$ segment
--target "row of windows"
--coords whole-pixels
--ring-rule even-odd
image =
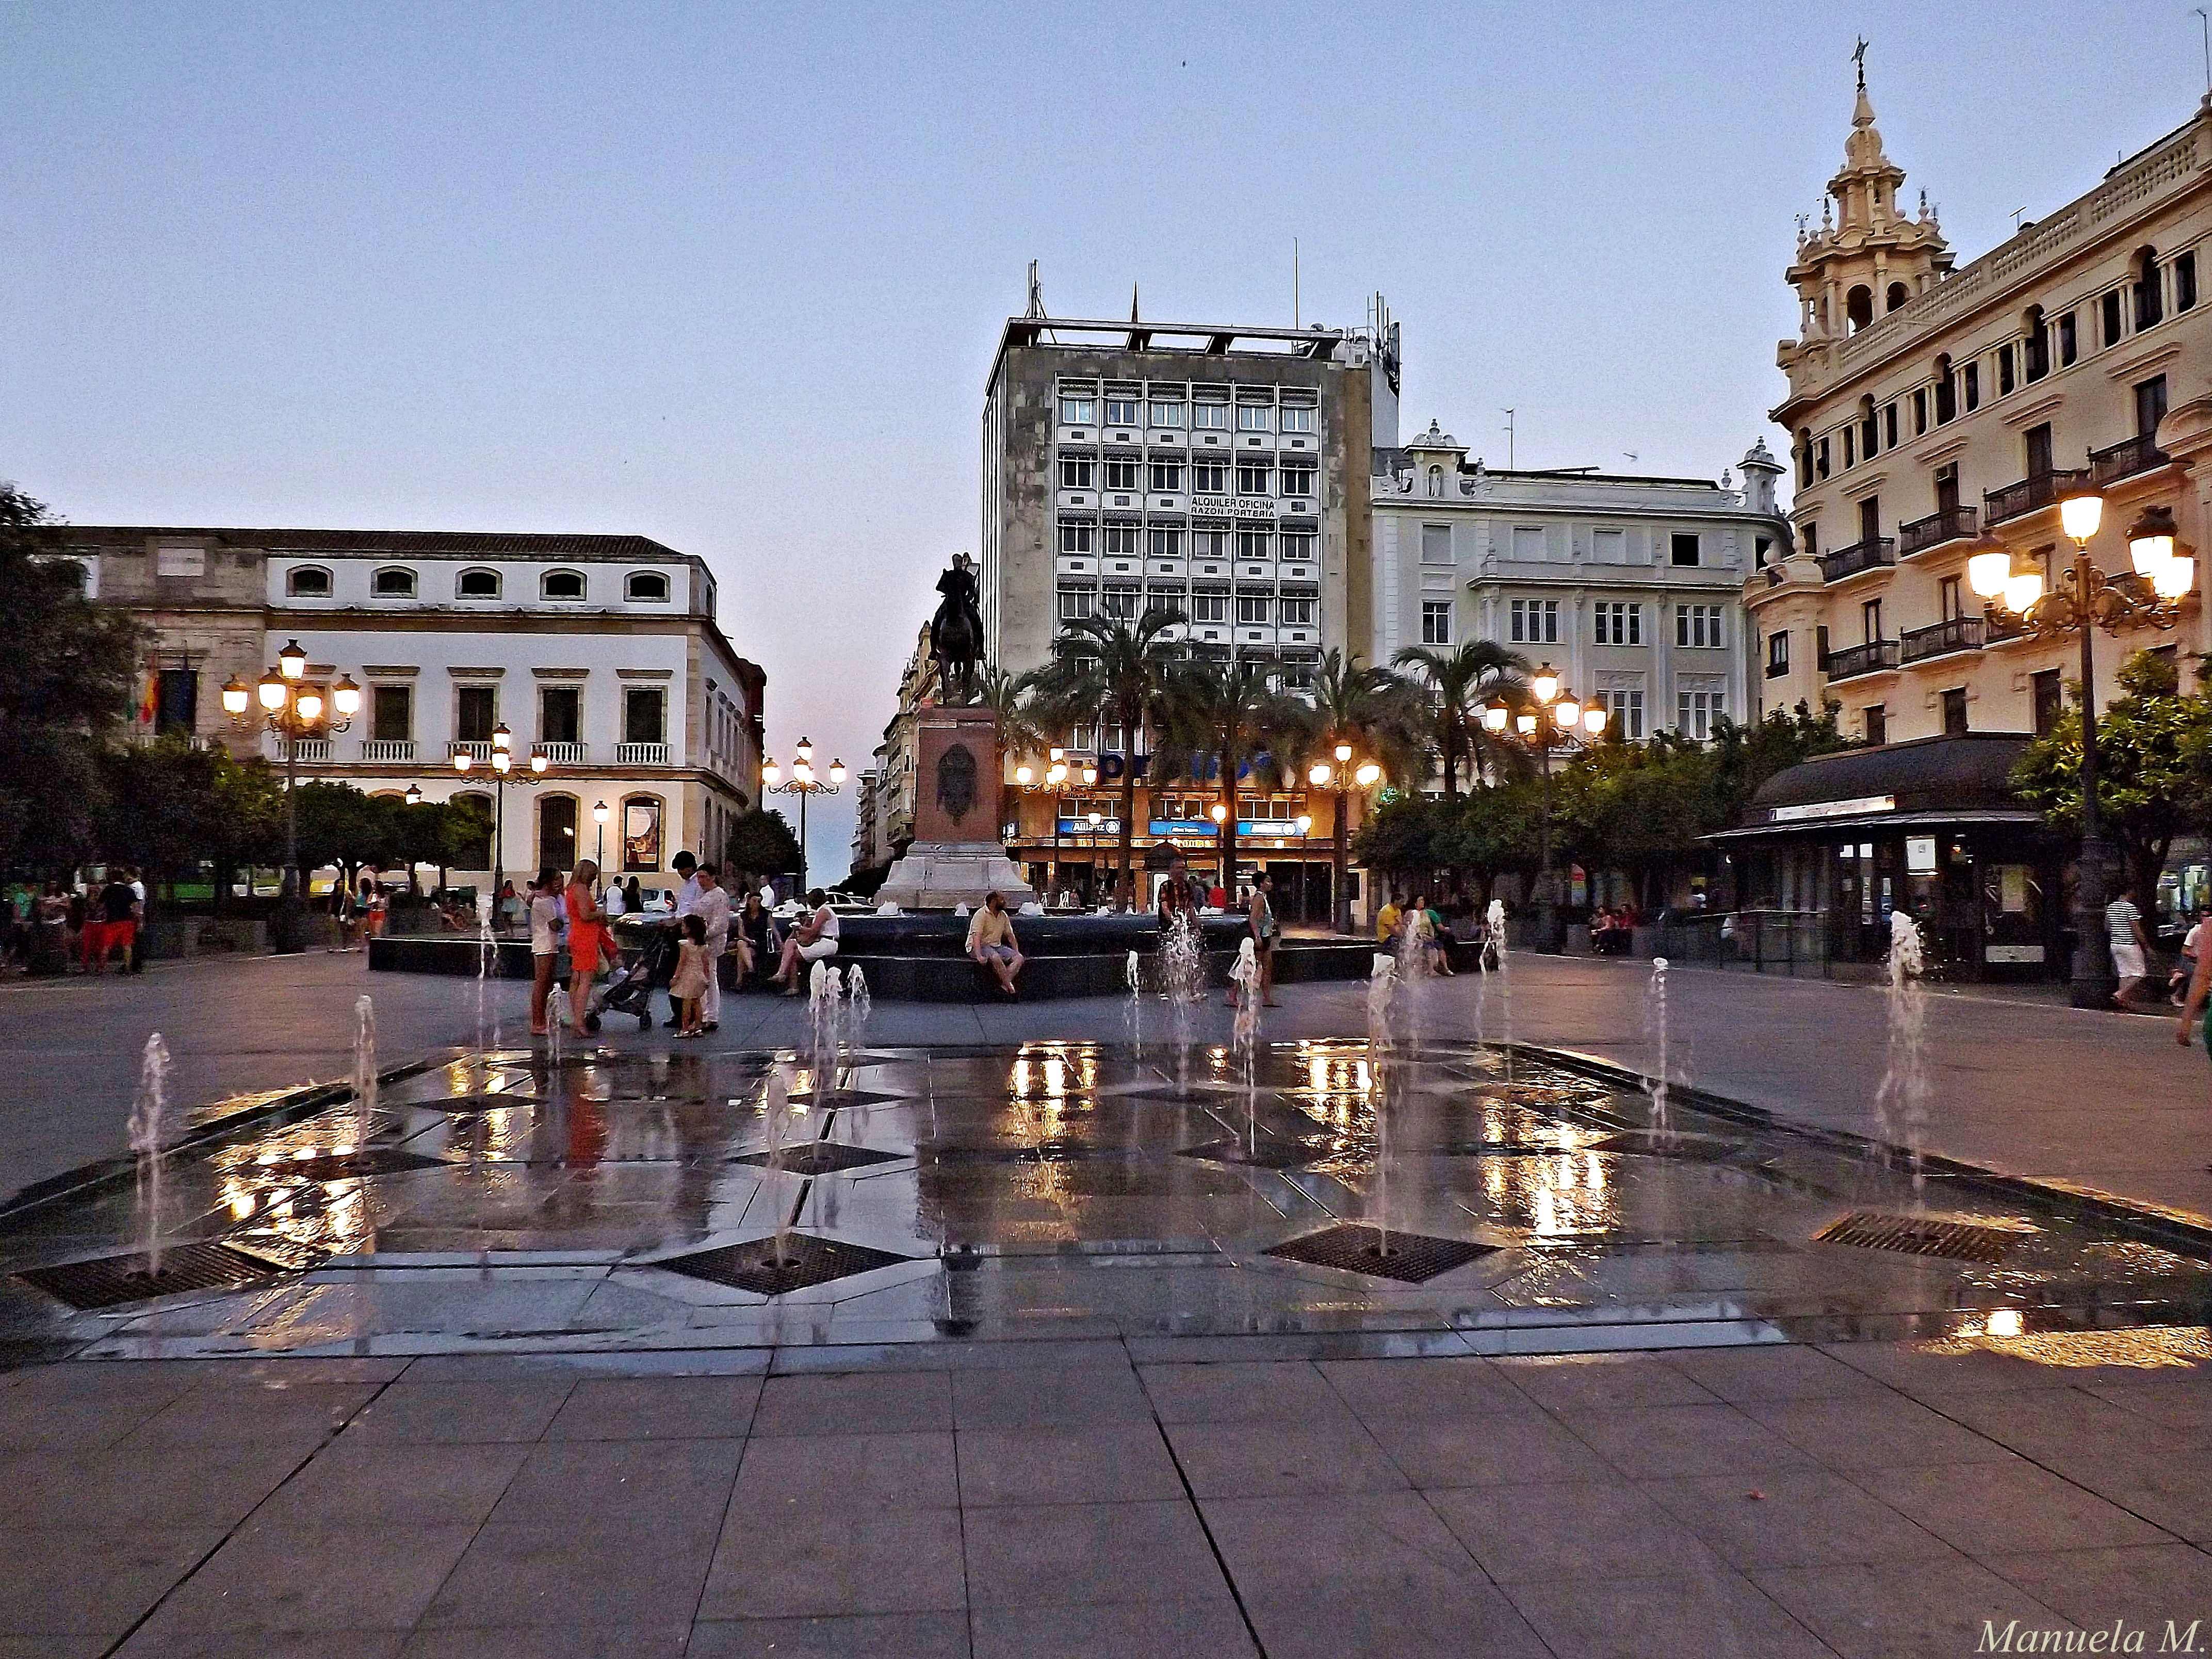
[[[1108,392],[1102,401],[1093,388],[1077,388],[1062,384],[1059,399],[1060,423],[1067,426],[1135,427],[1144,423],[1158,429],[1208,429],[1265,432],[1311,433],[1315,430],[1317,410],[1311,403],[1295,401],[1301,394],[1288,392],[1280,408],[1266,400],[1267,392],[1240,391],[1233,404],[1226,390],[1215,393],[1201,391],[1186,398],[1182,388],[1154,387],[1148,398],[1134,391]]]
[[[1140,526],[1109,524],[1102,528],[1087,524],[1065,523],[1060,526],[1059,551],[1065,555],[1089,556],[1100,550],[1108,557],[1137,557],[1141,545],[1150,545],[1150,556],[1158,558],[1229,559],[1232,544],[1231,532],[1206,530],[1187,532],[1181,527],[1158,526],[1146,532]],[[1235,557],[1248,560],[1267,560],[1278,545],[1281,558],[1290,562],[1310,561],[1315,557],[1318,537],[1314,533],[1247,530],[1233,532]]]
[[[1450,525],[1425,524],[1421,526],[1420,562],[1423,565],[1449,566],[1455,562]],[[1513,526],[1510,532],[1513,558],[1523,562],[1544,562],[1548,559],[1550,544],[1547,531],[1542,526]],[[1593,528],[1590,532],[1591,562],[1607,564],[1626,564],[1626,532],[1621,529]],[[1668,538],[1668,562],[1676,567],[1696,568],[1702,564],[1702,538],[1699,532],[1670,532]],[[1760,545],[1763,551],[1768,540],[1761,538]]]
[[[368,738],[375,742],[403,742],[415,739],[416,687],[407,684],[379,684],[370,687],[368,701]],[[582,741],[582,688],[569,686],[547,686],[538,689],[537,743],[571,743]],[[630,686],[623,688],[622,743],[661,743],[665,741],[667,693],[662,687]],[[500,720],[498,686],[463,684],[454,690],[454,737],[459,742],[490,743]]]
[[[1719,648],[1727,646],[1726,607],[1717,604],[1681,604],[1674,606],[1675,646],[1686,648]],[[1515,599],[1508,603],[1508,637],[1513,642],[1549,644],[1559,643],[1559,600]],[[1592,607],[1593,644],[1639,645],[1643,644],[1642,605],[1632,602],[1599,602]],[[1430,605],[1424,602],[1425,629]]]
[[[1871,395],[1862,398],[1856,416],[1837,432],[1815,438],[1808,428],[1798,434],[1797,471],[1800,488],[1829,477],[1839,450],[1841,465],[1846,469],[1896,446],[1907,434],[1912,438],[1978,409],[1984,395],[1982,356],[1957,364],[1946,355],[1936,357],[1929,385],[1913,389],[1905,398],[1877,408]],[[2130,331],[2140,332],[2162,322],[2171,311],[2174,315],[2193,309],[2198,298],[2196,253],[2191,249],[2163,264],[2154,247],[2137,250],[2128,280],[2100,295],[2093,310],[2102,349],[2118,344]],[[2054,368],[2073,366],[2080,354],[2080,313],[2071,309],[2053,319],[2037,305],[2023,313],[2019,337],[2000,343],[1988,355],[1999,398],[2045,378]]]
[[[1201,592],[1186,597],[1179,591],[1141,592],[1136,588],[1109,586],[1101,592],[1069,589],[1059,592],[1059,616],[1063,623],[1095,616],[1133,620],[1149,608],[1170,608],[1198,623],[1228,623],[1233,598],[1236,622],[1252,625],[1316,626],[1318,620],[1318,599],[1309,597],[1259,595]]]
[[[418,573],[410,567],[389,566],[373,571],[370,582],[371,596],[381,599],[413,599],[418,597]],[[286,591],[293,598],[328,598],[334,592],[334,577],[328,567],[299,566],[287,571]],[[583,571],[559,568],[544,571],[540,576],[540,599],[553,600],[585,600],[589,583]],[[496,569],[477,568],[461,570],[455,578],[455,596],[465,599],[493,599],[502,596],[502,576]],[[651,571],[629,573],[624,582],[624,598],[633,602],[666,602],[671,595],[671,583],[665,573]]]
[[[1187,470],[1192,494],[1225,495],[1232,492],[1243,496],[1271,496],[1277,494],[1274,467],[1267,461],[1254,461],[1197,460],[1186,466],[1180,461],[1154,461],[1147,465],[1131,459],[1108,459],[1102,464],[1088,457],[1063,455],[1059,461],[1059,483],[1062,489],[1149,490],[1152,493],[1182,493]],[[1280,494],[1285,497],[1310,496],[1316,493],[1318,465],[1286,462],[1280,467]]]

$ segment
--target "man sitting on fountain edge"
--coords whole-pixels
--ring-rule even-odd
[[[1011,999],[1019,995],[1013,982],[1024,963],[1011,917],[1006,914],[1003,895],[995,890],[987,893],[983,905],[974,914],[967,938],[967,952],[974,960],[988,967],[996,977],[1001,994]]]

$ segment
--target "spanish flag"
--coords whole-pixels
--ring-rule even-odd
[[[137,710],[137,720],[140,725],[151,726],[158,716],[159,672],[158,657],[149,654]]]

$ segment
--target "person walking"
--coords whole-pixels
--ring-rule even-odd
[[[995,890],[987,893],[983,905],[973,914],[965,946],[969,957],[990,969],[996,979],[1001,994],[1012,1000],[1019,997],[1015,981],[1024,962],[1011,917],[1006,912],[1003,895]]]
[[[2147,974],[2148,939],[2145,934],[2140,911],[2124,889],[2107,906],[2106,913],[2112,961],[2118,985],[2112,1000],[2116,1006],[2132,1012],[2137,1006],[2133,993],[2142,984]]]
[[[711,1033],[718,1029],[720,1002],[720,963],[728,947],[732,918],[729,893],[720,885],[718,866],[702,864],[696,869],[698,892],[690,915],[702,923],[707,978],[696,1020],[702,1033]]]
[[[1263,869],[1250,887],[1247,908],[1247,933],[1254,941],[1262,1006],[1279,1006],[1273,996],[1273,954],[1279,929],[1272,908],[1272,879]],[[1226,1000],[1232,1007],[1238,1004],[1238,989],[1232,981]]]
[[[592,987],[610,942],[593,889],[599,872],[592,860],[580,860],[563,889],[562,902],[568,921],[568,939],[571,971],[568,988],[572,1029],[579,1037],[586,1035]]]
[[[126,972],[143,909],[125,870],[118,867],[111,871],[98,896],[98,919],[88,923],[88,967],[94,975],[104,975],[111,955],[119,947],[123,954],[124,969]]]
[[[541,870],[536,880],[531,884],[528,912],[533,977],[531,1006],[531,1031],[533,1036],[547,1035],[547,1001],[554,980],[564,911],[561,897],[562,873],[550,866]]]
[[[808,891],[806,901],[814,909],[806,921],[787,935],[779,967],[771,981],[783,988],[782,995],[799,995],[799,975],[802,964],[823,960],[835,954],[839,947],[839,920],[827,903],[824,890],[817,887]]]
[[[708,935],[704,918],[696,912],[682,920],[678,964],[669,984],[674,1036],[689,1038],[702,1036],[702,1007],[713,976],[709,958]]]

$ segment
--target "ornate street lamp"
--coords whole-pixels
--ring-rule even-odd
[[[1347,804],[1349,786],[1356,783],[1362,791],[1370,788],[1381,778],[1381,768],[1371,761],[1353,766],[1354,748],[1349,743],[1340,742],[1334,746],[1334,763],[1316,762],[1309,769],[1309,782],[1317,788],[1334,785],[1334,809],[1332,835],[1332,921],[1336,932],[1346,934],[1352,931],[1347,874]]]
[[[763,794],[797,794],[799,803],[800,823],[799,838],[799,884],[801,892],[806,890],[807,848],[807,802],[811,794],[838,794],[847,773],[842,759],[832,760],[826,782],[816,776],[813,766],[813,745],[804,736],[797,743],[792,778],[788,783],[779,783],[782,770],[771,758],[763,765]]]
[[[2181,603],[2195,586],[2195,560],[2177,542],[2171,510],[2155,507],[2143,513],[2128,532],[2131,569],[2107,578],[2087,551],[2102,521],[2103,497],[2096,489],[2084,489],[2068,493],[2058,503],[2062,528],[2076,551],[2057,586],[2046,593],[2039,570],[2014,571],[2010,549],[1987,532],[1969,549],[1968,584],[1984,601],[1990,629],[2050,641],[2079,635],[2081,746],[2081,836],[2078,856],[2076,940],[2071,970],[2071,1003],[2079,1008],[2108,1007],[2116,988],[2106,920],[2106,868],[2111,852],[2103,833],[2094,691],[2093,641],[2098,629],[2113,635],[2143,626],[2171,630],[2181,617]]]
[[[296,791],[298,747],[302,739],[346,731],[361,707],[362,689],[348,676],[342,677],[325,692],[321,686],[303,683],[308,660],[306,653],[295,639],[279,652],[276,667],[266,673],[251,691],[236,674],[222,689],[222,707],[233,724],[247,727],[258,720],[283,739],[285,769],[285,854],[274,945],[281,952],[295,952],[304,948],[305,900],[299,885]]]
[[[1535,708],[1516,711],[1501,701],[1489,705],[1483,713],[1483,726],[1495,738],[1504,738],[1510,722],[1518,743],[1538,756],[1542,782],[1540,829],[1537,933],[1542,950],[1560,949],[1560,902],[1552,847],[1553,811],[1551,757],[1555,749],[1571,750],[1589,746],[1603,737],[1608,713],[1601,704],[1583,705],[1572,693],[1564,690],[1558,673],[1546,661],[1528,683]]]
[[[514,772],[511,730],[502,721],[493,728],[490,763],[495,796],[495,826],[493,840],[492,892],[495,904],[503,889],[504,815],[504,793],[508,785],[534,787],[541,782],[550,764],[543,751],[534,750],[527,758],[527,771],[519,775]],[[457,747],[451,760],[458,774],[469,775],[475,762],[468,749]]]

